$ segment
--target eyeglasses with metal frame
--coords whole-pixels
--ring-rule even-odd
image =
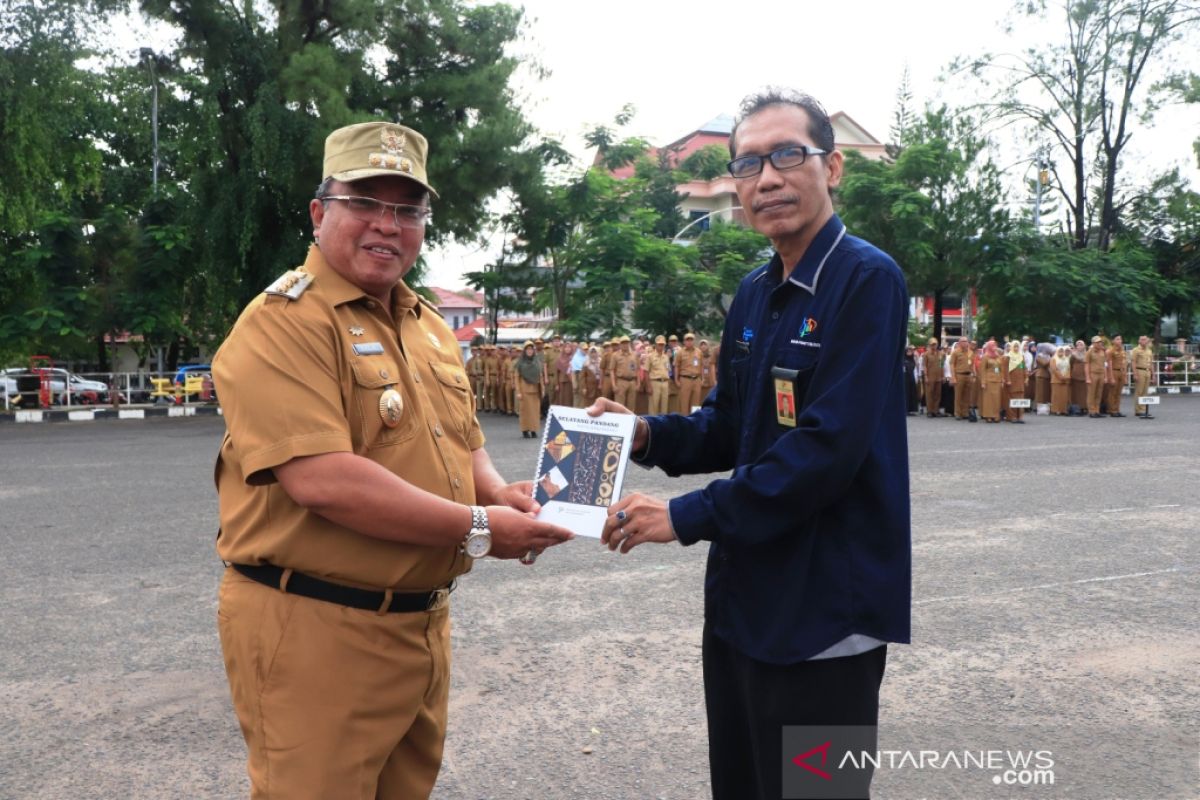
[[[432,212],[428,207],[408,204],[390,203],[367,197],[344,195],[322,195],[316,199],[323,202],[333,200],[345,202],[349,213],[355,218],[365,222],[374,222],[382,218],[385,211],[391,209],[396,226],[403,228],[423,228],[431,220]]]
[[[806,145],[789,145],[773,151],[764,156],[756,155],[748,155],[728,161],[727,168],[732,177],[739,179],[749,178],[761,173],[767,159],[777,171],[782,171],[797,168],[803,165],[809,156],[820,156],[827,155],[829,151]]]

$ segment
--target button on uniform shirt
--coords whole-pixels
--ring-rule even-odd
[[[216,548],[223,561],[246,564],[270,563],[343,584],[414,591],[441,587],[471,567],[458,546],[433,547],[386,541],[355,532],[299,506],[277,483],[272,469],[294,458],[334,452],[351,452],[375,462],[417,487],[462,504],[475,503],[471,453],[485,443],[475,416],[474,401],[455,338],[443,319],[401,282],[394,291],[390,310],[326,266],[318,247],[311,248],[304,268],[315,277],[299,299],[262,294],[248,305],[214,359],[213,367],[227,428],[215,468],[222,525]],[[399,392],[404,404],[395,428],[385,425],[379,402],[389,388]]]
[[[786,281],[778,255],[743,279],[727,317],[719,354],[717,389],[695,415],[649,416],[650,442],[638,461],[676,475],[733,469],[729,476],[669,501],[670,522],[682,544],[710,541],[706,580],[705,618],[715,634],[752,658],[779,665],[805,660],[852,636],[907,643],[910,633],[911,557],[908,461],[902,353],[907,339],[908,298],[903,276],[892,258],[863,240],[848,235],[835,214],[822,229]],[[795,428],[779,423],[775,379],[790,381],[796,404]]]

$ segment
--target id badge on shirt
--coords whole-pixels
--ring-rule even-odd
[[[773,366],[772,373],[775,391],[777,421],[782,426],[794,428],[797,422],[795,391],[795,379],[799,373],[796,371]]]

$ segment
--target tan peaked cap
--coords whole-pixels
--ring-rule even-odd
[[[351,182],[377,176],[396,176],[410,179],[423,186],[436,198],[438,194],[429,183],[426,170],[428,147],[426,139],[419,133],[403,125],[377,121],[356,124],[337,129],[326,138],[323,171],[323,177],[345,182]]]

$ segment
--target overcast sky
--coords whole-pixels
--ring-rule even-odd
[[[955,57],[1021,49],[1035,44],[1036,33],[1026,33],[1023,41],[1005,34],[1011,3],[997,0],[858,0],[848,3],[735,0],[671,3],[654,0],[608,0],[602,3],[525,0],[528,27],[518,52],[537,58],[552,74],[542,81],[523,79],[518,91],[534,123],[585,159],[581,133],[592,123],[608,123],[626,102],[635,104],[638,113],[628,131],[662,145],[688,133],[720,113],[734,114],[741,97],[769,83],[801,89],[817,97],[831,113],[843,110],[881,140],[886,141],[902,72],[908,66],[915,107],[944,100],[954,105],[978,99],[978,89],[965,80],[938,81]],[[1158,172],[1178,163],[1197,185],[1200,181],[1191,153],[1191,143],[1200,133],[1200,107],[1160,111],[1156,132],[1140,132],[1131,144],[1130,160]],[[454,246],[430,253],[431,283],[451,288],[462,287],[461,272],[480,268],[499,250],[497,241],[489,248]],[[1022,146],[1000,135],[998,161],[1005,168],[1025,157]],[[1025,165],[1012,166],[1019,178]]]

